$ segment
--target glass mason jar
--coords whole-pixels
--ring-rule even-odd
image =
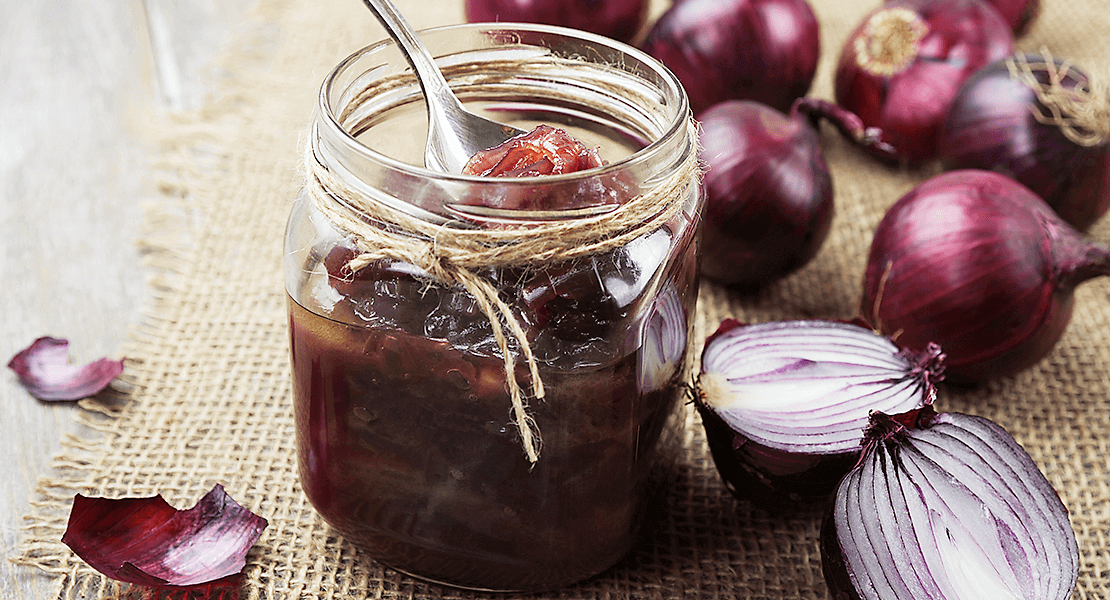
[[[430,30],[421,34],[467,107],[527,131],[540,122],[561,128],[600,152],[607,165],[575,173],[511,178],[439,173],[421,167],[426,125],[423,96],[392,42],[370,46],[345,60],[324,80],[306,154],[306,186],[292,208],[285,244],[285,276],[289,300],[292,370],[300,479],[308,498],[327,522],[383,564],[430,581],[481,590],[540,590],[566,585],[606,570],[629,551],[653,504],[658,505],[678,428],[697,289],[697,233],[702,205],[695,136],[684,93],[676,79],[650,56],[607,38],[548,26],[471,24]]]

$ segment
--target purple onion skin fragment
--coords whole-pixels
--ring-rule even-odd
[[[188,587],[228,583],[244,569],[247,554],[268,524],[267,520],[253,513],[230,498],[220,485],[216,486],[190,509],[178,510],[169,505],[161,496],[113,499],[76,496],[62,541],[95,570],[112,579],[150,587]]]
[[[702,419],[709,448],[722,480],[735,496],[769,507],[825,503],[842,476],[857,462],[868,417],[872,410],[903,412],[930,404],[935,396],[935,383],[942,378],[943,355],[935,345],[920,353],[897,348],[888,338],[855,323],[814,320],[786,321],[747,325],[728,319],[706,340],[694,403]]]
[[[861,459],[839,484],[821,530],[822,567],[831,599],[871,600],[996,598],[1010,600],[1068,600],[1078,579],[1078,548],[1065,505],[1029,455],[1002,427],[984,418],[958,413],[938,413],[929,408],[893,416],[877,413],[871,418]]]
[[[8,367],[15,372],[24,388],[33,396],[43,401],[66,401],[77,400],[95,395],[107,387],[124,370],[123,360],[114,360],[102,358],[84,365],[69,364],[67,339],[40,336],[29,346],[15,355],[8,363]]]

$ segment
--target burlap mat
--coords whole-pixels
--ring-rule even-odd
[[[156,304],[125,350],[130,392],[83,403],[84,434],[70,439],[39,486],[18,560],[57,575],[57,598],[152,598],[150,590],[117,585],[92,571],[59,542],[74,493],[117,497],[161,494],[178,507],[188,507],[216,483],[271,523],[249,558],[239,597],[273,599],[326,598],[473,598],[482,596],[422,583],[373,563],[328,529],[306,502],[296,478],[281,262],[283,224],[299,184],[298,153],[320,80],[341,58],[383,34],[358,0],[262,0],[254,28],[221,65],[231,95],[173,128],[167,139],[165,199],[149,219],[151,271],[156,274]],[[666,514],[654,538],[609,572],[574,587],[537,598],[826,598],[817,545],[818,514],[773,514],[732,498],[721,484],[705,448],[700,424],[691,412],[676,484],[665,500]],[[1110,598],[1110,470],[1107,459],[1110,410],[1110,281],[1094,281],[1079,288],[1073,322],[1054,353],[1033,369],[974,391],[943,390],[939,408],[985,415],[1004,425],[1028,449],[1069,506],[1081,553],[1077,598]],[[816,259],[802,271],[753,298],[732,297],[713,286],[703,285],[698,326],[702,336],[727,315],[751,321],[806,317],[853,317],[871,232],[887,206],[932,171],[895,172],[856,154],[827,129],[824,137],[836,187],[837,216],[829,239]],[[1045,0],[1043,17],[1019,46],[1032,52],[1042,45],[1104,77],[1110,76],[1110,14],[1103,0]],[[813,95],[830,98],[833,65],[846,34],[878,0],[811,0],[822,24],[823,58]],[[400,9],[419,27],[462,21],[462,0],[399,0]],[[1110,242],[1110,217],[1090,231],[1091,237]],[[667,4],[658,0],[652,10],[657,15]]]

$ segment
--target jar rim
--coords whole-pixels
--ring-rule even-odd
[[[420,30],[419,34],[442,34],[463,31],[508,34],[526,32],[571,41],[581,42],[614,50],[644,66],[665,85],[660,91],[663,96],[676,100],[665,129],[658,130],[657,137],[628,155],[598,167],[570,173],[512,178],[495,178],[438,171],[398,159],[378,151],[363,143],[340,123],[333,109],[331,99],[335,91],[338,78],[362,57],[397,44],[392,39],[387,38],[357,50],[341,61],[323,80],[318,97],[318,124],[322,124],[342,141],[348,149],[389,169],[424,178],[475,185],[494,182],[500,186],[533,186],[540,180],[546,185],[604,175],[648,161],[663,152],[670,141],[686,134],[690,117],[689,101],[680,81],[665,65],[644,51],[622,42],[593,33],[553,25],[513,22],[466,23],[441,26]]]

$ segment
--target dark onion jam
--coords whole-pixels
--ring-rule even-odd
[[[304,290],[302,297],[337,297],[326,318],[289,300],[295,409],[300,478],[308,497],[326,521],[392,568],[443,583],[476,589],[537,590],[569,584],[604,570],[627,553],[656,493],[649,489],[665,476],[659,439],[676,411],[689,326],[683,321],[676,364],[658,365],[659,343],[643,342],[653,314],[649,285],[670,285],[685,317],[693,311],[695,270],[692,226],[675,245],[665,228],[604,256],[534,272],[490,273],[522,318],[541,366],[547,398],[528,404],[543,439],[541,457],[533,466],[523,453],[504,380],[504,363],[495,353],[488,321],[463,291],[429,283],[406,265],[381,261],[352,276],[342,270],[352,252],[339,246],[321,262],[329,277],[314,277],[316,290]],[[527,369],[518,361],[517,380],[528,390]],[[679,253],[668,269],[665,265],[670,251]]]

